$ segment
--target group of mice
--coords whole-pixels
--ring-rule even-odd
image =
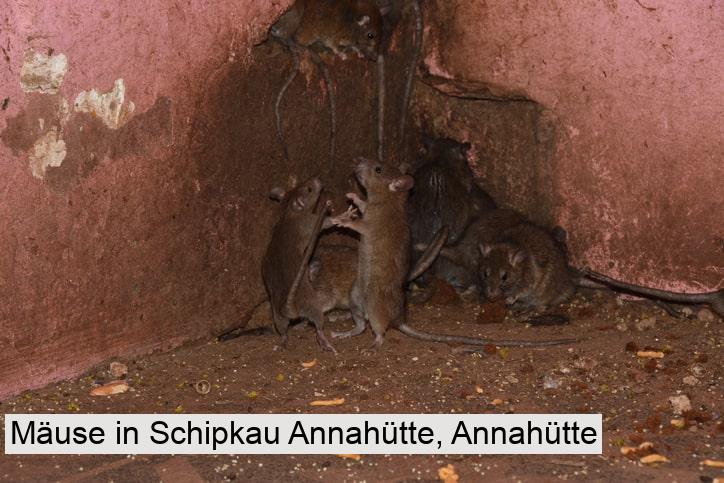
[[[324,332],[325,314],[333,310],[349,310],[355,325],[351,330],[331,333],[332,339],[361,335],[369,324],[375,335],[371,350],[379,350],[388,327],[396,328],[406,335],[423,340],[480,347],[487,345],[537,347],[572,343],[573,339],[535,341],[486,339],[430,333],[414,329],[405,321],[406,285],[429,270],[462,290],[474,286],[489,301],[503,300],[510,308],[539,314],[570,299],[577,287],[600,288],[609,287],[635,294],[680,303],[707,303],[720,315],[724,315],[724,290],[702,294],[677,294],[619,282],[595,273],[578,271],[568,265],[565,247],[565,231],[560,228],[547,229],[530,222],[521,213],[497,207],[495,201],[475,181],[467,162],[470,145],[449,139],[424,138],[425,149],[412,174],[409,167],[360,157],[355,160],[354,174],[364,194],[346,193],[350,209],[336,216],[329,215],[331,202],[322,198],[322,181],[315,177],[287,191],[280,188],[273,189],[270,197],[282,203],[282,212],[274,227],[262,263],[262,276],[272,310],[273,328],[281,337],[281,347],[285,345],[291,320],[306,319],[314,325],[321,349],[336,352]],[[358,247],[317,243],[322,231],[338,228],[350,230],[359,235]],[[421,253],[410,270],[412,252]]]
[[[286,157],[289,153],[283,139],[279,109],[282,98],[299,70],[299,53],[307,53],[320,70],[327,87],[331,116],[329,173],[334,170],[335,105],[328,72],[318,53],[330,52],[344,59],[351,52],[378,63],[378,160],[357,158],[354,173],[367,198],[349,192],[350,209],[338,216],[328,216],[331,202],[321,200],[322,181],[315,177],[287,191],[276,187],[270,196],[283,204],[282,214],[275,225],[262,262],[262,275],[272,311],[273,328],[281,337],[281,346],[286,345],[290,321],[303,318],[313,322],[321,349],[336,352],[323,331],[325,314],[336,309],[349,310],[355,325],[351,330],[331,333],[333,339],[361,335],[369,323],[375,336],[371,349],[379,349],[389,326],[417,339],[482,347],[490,343],[500,346],[548,346],[573,342],[572,338],[542,341],[496,340],[429,333],[414,329],[405,322],[406,285],[426,273],[444,279],[460,291],[476,291],[488,301],[502,300],[511,308],[532,314],[528,321],[552,320],[547,310],[570,299],[578,287],[611,288],[675,303],[706,303],[724,317],[724,290],[702,294],[678,294],[623,283],[590,271],[573,269],[567,262],[566,233],[560,226],[550,230],[534,224],[516,211],[498,208],[494,200],[475,181],[467,162],[470,145],[449,139],[423,138],[424,152],[416,161],[414,173],[405,163],[398,166],[383,161],[384,107],[384,66],[383,25],[395,22],[404,6],[410,6],[415,15],[415,44],[405,86],[399,139],[404,139],[404,128],[414,69],[421,49],[422,23],[418,0],[299,0],[270,28],[270,36],[291,51],[294,66],[275,100],[276,128]],[[360,236],[357,248],[317,243],[321,232],[334,227],[352,230]],[[239,332],[235,330],[220,337],[226,340],[259,330]]]

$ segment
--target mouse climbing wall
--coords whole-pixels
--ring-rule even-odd
[[[0,400],[11,394],[82,373],[97,363],[173,347],[235,327],[248,309],[263,297],[259,264],[277,206],[266,198],[270,188],[321,174],[340,192],[348,189],[349,165],[353,155],[375,153],[375,66],[367,60],[354,58],[344,61],[327,57],[338,101],[338,169],[326,174],[329,137],[326,93],[313,66],[305,61],[281,108],[292,160],[285,162],[274,130],[273,101],[291,66],[290,55],[276,44],[262,43],[269,27],[292,2],[243,1],[156,1],[140,10],[136,1],[11,1],[0,22],[0,171]],[[399,68],[391,61],[390,76],[399,76]]]
[[[415,111],[420,124],[438,134],[471,140],[478,153],[473,163],[482,184],[502,203],[518,208],[540,222],[561,224],[568,232],[570,249],[574,262],[631,282],[672,290],[693,291],[721,288],[724,281],[724,122],[724,56],[724,9],[713,1],[669,2],[504,2],[430,0],[424,4],[427,21],[423,76],[418,84]]]

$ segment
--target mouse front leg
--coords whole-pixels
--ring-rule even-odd
[[[367,202],[361,199],[357,194],[352,192],[346,194],[346,198],[352,202],[358,209],[360,213],[364,214],[366,210],[367,206]]]
[[[362,219],[356,217],[357,210],[351,206],[345,213],[332,218],[332,224],[335,226],[348,228],[362,235],[366,235],[366,225]]]

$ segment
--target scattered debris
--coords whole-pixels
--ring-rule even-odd
[[[501,399],[497,398],[493,400],[492,400],[490,404],[494,406],[496,406],[504,404],[504,401]]]
[[[690,375],[683,378],[682,382],[687,385],[691,386],[695,386],[699,384],[701,382],[694,376]]]
[[[358,454],[337,454],[336,456],[343,459],[350,459],[355,461],[359,461],[361,458],[362,457]]]
[[[117,380],[95,388],[90,391],[90,396],[105,396],[123,393],[129,390],[129,386],[125,381]]]
[[[680,415],[692,409],[691,403],[689,397],[685,395],[679,395],[677,396],[673,396],[669,398],[669,401],[672,406],[674,413]]]
[[[675,418],[670,421],[671,426],[675,428],[676,429],[684,429],[686,425],[686,420],[682,418]]]
[[[211,384],[206,380],[198,380],[194,385],[195,390],[198,394],[205,395],[209,393],[211,389]]]
[[[578,369],[590,370],[597,366],[598,362],[594,359],[589,357],[580,357],[573,361],[573,366]]]
[[[716,321],[716,317],[715,315],[710,309],[706,308],[701,308],[697,313],[697,319],[703,322],[709,323],[714,322]]]
[[[664,352],[659,351],[647,350],[641,350],[636,353],[637,357],[644,358],[654,358],[659,359],[664,357]]]
[[[640,462],[644,464],[649,464],[668,463],[671,461],[664,456],[659,454],[651,454],[640,458]]]
[[[544,389],[556,389],[560,387],[562,383],[562,379],[556,377],[549,374],[543,377],[543,385]]]
[[[115,379],[124,379],[128,372],[128,368],[125,364],[115,361],[110,363],[109,370],[111,376]]]
[[[448,464],[446,467],[442,467],[438,469],[438,479],[444,483],[458,483],[459,477],[456,472],[454,467],[452,464]]]
[[[657,320],[655,317],[649,317],[636,322],[635,326],[638,331],[644,331],[649,330],[655,328]]]
[[[702,464],[705,466],[715,468],[720,468],[724,469],[724,461],[722,460],[715,460],[707,459],[702,461]]]
[[[654,446],[652,442],[645,441],[641,443],[636,447],[624,446],[623,445],[620,449],[621,454],[625,456],[638,456],[643,453],[652,452]]]
[[[313,367],[317,364],[317,360],[316,358],[308,362],[301,362],[301,364],[304,369],[308,369]]]
[[[336,406],[341,405],[345,403],[345,398],[336,398],[338,399],[324,400],[316,400],[309,403],[310,406]]]

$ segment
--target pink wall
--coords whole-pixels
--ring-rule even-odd
[[[0,397],[78,373],[107,358],[172,346],[234,324],[243,306],[260,297],[259,282],[244,282],[258,267],[245,247],[259,245],[240,210],[245,195],[210,181],[200,157],[195,158],[190,143],[203,127],[198,115],[209,100],[206,90],[231,71],[242,71],[252,44],[264,38],[267,27],[289,2],[241,1],[171,1],[34,0],[26,2],[4,2],[0,20],[0,104],[6,99],[0,117]],[[21,71],[27,51],[67,56],[67,70],[57,93],[25,92],[21,83]],[[74,102],[81,91],[109,92],[119,78],[124,80],[125,99],[108,100],[110,128],[99,113],[75,112]],[[52,132],[52,159],[44,174],[32,162],[39,141]],[[262,176],[244,173],[244,179],[268,189]],[[234,178],[245,166],[237,162],[224,176]],[[26,90],[33,82],[32,75],[24,75]]]
[[[721,288],[724,282],[724,53],[724,6],[714,0],[645,0],[568,2],[559,0],[513,2],[474,0],[459,1],[437,0],[425,3],[428,22],[425,62],[430,81],[443,84],[440,88],[459,96],[470,92],[507,98],[524,97],[542,105],[544,117],[555,126],[555,145],[549,161],[554,174],[551,184],[555,220],[567,229],[575,262],[630,281],[671,289],[698,290]],[[450,134],[465,134],[479,146],[491,146],[490,133],[502,133],[494,121],[465,127],[455,121],[455,112],[434,112],[427,117],[443,116],[447,121]],[[502,172],[499,155],[486,160],[493,166],[477,165],[479,172]]]
[[[106,359],[170,347],[235,326],[242,314],[262,296],[258,264],[274,211],[264,195],[273,184],[318,173],[327,151],[325,94],[313,74],[298,76],[285,99],[284,114],[293,160],[285,163],[275,138],[271,102],[289,67],[289,58],[270,45],[251,49],[290,1],[158,1],[142,6],[136,1],[34,0],[7,4],[0,17],[0,270],[0,397],[77,374]],[[545,221],[558,222],[568,230],[575,261],[630,280],[674,288],[702,289],[721,286],[724,274],[723,149],[724,11],[709,2],[661,2],[646,9],[632,2],[501,2],[426,0],[426,80],[437,88],[418,83],[415,111],[443,133],[468,137],[479,150],[475,167],[497,198]],[[345,189],[347,160],[354,155],[374,153],[374,69],[367,61],[331,62],[340,118],[337,189]],[[37,69],[22,69],[28,52],[56,56],[56,91],[30,92],[43,78]],[[389,57],[392,100],[399,98],[405,49]],[[512,103],[459,99],[467,96],[531,99]],[[402,145],[390,128],[389,146]]]

